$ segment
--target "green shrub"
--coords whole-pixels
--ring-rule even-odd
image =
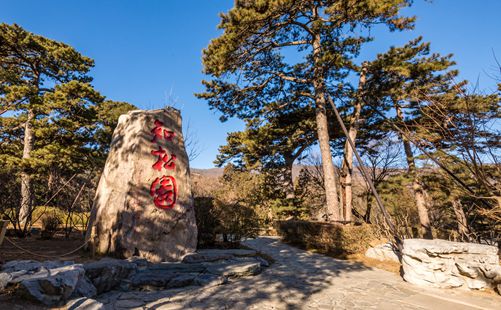
[[[219,225],[219,221],[215,215],[214,207],[213,198],[207,197],[195,197],[194,201],[196,221],[198,233],[198,248],[202,248],[214,245],[216,241],[216,232]]]
[[[277,232],[283,237],[284,241],[301,246],[308,249],[314,249],[324,253],[328,253],[343,256],[351,254],[363,253],[370,245],[371,241],[375,239],[375,233],[372,226],[367,224],[357,225],[345,225],[333,223],[302,221],[280,221],[276,223]]]
[[[238,244],[242,238],[256,237],[259,226],[259,220],[257,214],[252,208],[236,203],[233,204],[225,203],[217,199],[205,197],[197,197],[195,200],[195,211],[198,233],[198,247],[201,248],[212,246],[216,243],[216,237],[219,233],[224,236],[224,241],[230,243]]]
[[[42,238],[47,239],[51,239],[57,231],[61,222],[59,218],[56,215],[52,214],[47,214],[42,216],[41,220],[42,226],[42,230],[41,234]]]
[[[220,224],[217,229],[216,232],[223,234],[225,241],[232,243],[239,243],[240,240],[244,238],[251,238],[256,237],[259,230],[259,219],[254,209],[243,204],[237,203],[225,203],[216,199],[214,203],[216,216]]]

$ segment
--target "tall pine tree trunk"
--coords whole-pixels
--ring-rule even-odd
[[[284,186],[286,195],[286,199],[294,199],[295,197],[293,174],[293,160],[286,158],[286,163],[285,168],[286,170],[284,174]]]
[[[21,174],[21,203],[20,207],[19,216],[20,228],[24,231],[29,225],[31,218],[31,214],[33,203],[33,193],[31,176],[27,172],[23,171]],[[32,123],[34,119],[34,112],[30,109],[27,114],[27,120],[25,124],[24,134],[24,138],[23,153],[22,159],[25,160],[29,159],[31,156],[31,151],[33,150],[34,142],[34,133],[32,127]]]
[[[425,239],[432,239],[432,232],[428,213],[428,209],[425,198],[425,191],[419,179],[416,168],[413,154],[410,142],[407,138],[402,135],[400,137],[402,141],[404,148],[406,159],[408,166],[408,172],[412,180],[412,186],[418,212],[421,229],[421,233]],[[396,112],[398,119],[403,122],[404,121],[404,117],[402,109],[395,103]]]
[[[353,167],[353,150],[347,138],[344,147],[344,157],[342,167],[342,176],[343,174],[342,187],[344,188],[343,207],[343,211],[344,221],[351,222],[351,217],[353,205],[352,183]],[[354,105],[354,111],[349,124],[349,130],[348,134],[350,139],[355,143],[358,131],[358,123],[360,119],[361,110],[363,105],[362,93],[366,80],[366,74],[367,70],[365,62],[362,67],[359,79],[358,92],[357,98]]]
[[[460,201],[456,199],[455,199],[453,200],[452,201],[452,205],[456,218],[457,222],[458,232],[462,239],[468,241],[468,230],[469,232],[467,220]]]
[[[325,88],[323,70],[320,58],[321,47],[319,34],[314,36],[313,43],[313,51],[315,67],[314,68],[314,76],[313,85],[315,92],[316,116],[317,133],[322,161],[322,167],[324,175],[324,183],[326,198],[326,210],[328,220],[335,221],[340,220],[338,195],[337,193],[336,176],[330,148],[330,140],[328,128],[328,122],[326,109]]]

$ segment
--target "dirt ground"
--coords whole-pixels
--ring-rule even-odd
[[[0,247],[0,265],[11,260],[38,260],[42,261],[47,260],[61,260],[68,261],[83,262],[91,260],[89,253],[82,250],[80,250],[67,256],[59,257],[76,249],[82,245],[84,241],[84,237],[82,232],[76,231],[71,234],[69,238],[65,238],[63,233],[57,233],[52,239],[46,240],[41,239],[39,236],[29,236],[25,238],[20,238],[13,236],[9,232],[6,237],[8,238],[18,246],[31,252],[38,254],[43,256],[36,256],[30,253],[28,253],[16,247],[6,240],[5,239]]]
[[[17,238],[10,230],[6,237],[8,238],[18,246],[31,252],[45,256],[35,256],[20,249],[5,240],[0,247],[0,265],[11,260],[37,260],[41,261],[48,260],[57,260],[81,262],[92,260],[88,252],[80,250],[67,256],[61,257],[60,256],[72,251],[82,245],[84,241],[83,233],[78,231],[71,234],[67,239],[62,232],[55,235],[53,239],[44,240],[37,236],[29,236],[25,238]],[[26,300],[20,296],[13,296],[10,291],[5,291],[0,294],[0,309],[20,310],[23,309],[47,309],[47,307]]]

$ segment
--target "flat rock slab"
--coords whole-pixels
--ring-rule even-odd
[[[195,284],[201,286],[208,288],[225,284],[229,281],[227,277],[211,274],[201,274],[197,276],[195,280]]]
[[[184,256],[182,262],[185,263],[190,263],[211,262],[230,259],[236,257],[256,256],[257,252],[253,250],[243,249],[203,249],[196,252],[188,254]]]
[[[195,284],[195,280],[198,276],[198,273],[173,273],[165,270],[161,271],[157,270],[148,270],[139,272],[132,276],[130,283],[133,288],[150,288],[154,287],[159,288],[174,288],[187,286]]]
[[[228,262],[230,263],[212,264],[207,266],[207,273],[228,277],[234,277],[232,278],[238,277],[253,276],[258,274],[262,271],[260,262],[236,262],[238,263]]]
[[[243,256],[253,256],[257,255],[257,251],[250,249],[201,249],[196,252],[196,253],[204,255],[218,255],[216,254],[222,255]]]
[[[194,264],[176,263],[160,263],[156,264],[152,264],[146,268],[149,270],[164,270],[175,273],[181,273],[185,272],[189,273],[198,272],[203,272],[206,268],[205,264],[199,263]]]
[[[51,269],[66,266],[72,265],[75,263],[72,261],[46,261],[42,262],[33,260],[13,260],[15,261],[10,261],[2,265],[1,271],[7,273],[11,273],[20,271],[26,273],[37,272],[43,269]]]

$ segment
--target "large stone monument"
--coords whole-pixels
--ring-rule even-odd
[[[189,173],[189,164],[182,133],[180,111],[170,108],[158,110],[137,110],[121,116],[114,132],[110,150],[97,190],[87,232],[91,248],[100,254],[111,254],[123,257],[140,256],[155,262],[180,260],[184,254],[195,251],[197,242],[197,233]]]

